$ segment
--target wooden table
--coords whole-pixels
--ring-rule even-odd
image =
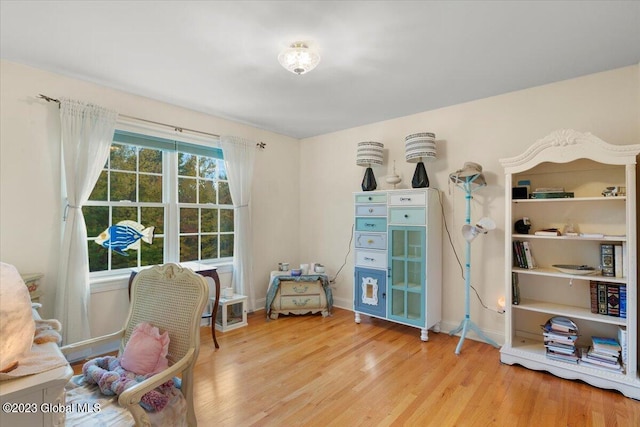
[[[212,338],[216,349],[219,349],[219,345],[216,338],[215,331],[215,318],[216,320],[220,296],[220,281],[217,272],[217,267],[198,263],[196,262],[185,262],[178,265],[188,268],[192,270],[196,273],[202,276],[212,278],[215,284],[215,300],[210,312],[202,315],[202,318],[210,318]],[[134,278],[139,270],[133,270],[130,276],[128,285],[130,297],[131,287]]]

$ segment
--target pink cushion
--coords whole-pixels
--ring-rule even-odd
[[[145,322],[137,325],[134,329],[121,357],[121,366],[128,371],[134,372],[139,375],[145,375],[158,373],[168,367],[168,361],[166,357],[168,352],[169,340],[168,332],[160,333],[159,329]]]

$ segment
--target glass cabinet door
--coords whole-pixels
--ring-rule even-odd
[[[425,266],[425,227],[397,226],[392,226],[388,229],[390,233],[389,244],[389,272],[388,277],[389,283],[388,316],[399,321],[417,325],[424,323],[424,304]]]

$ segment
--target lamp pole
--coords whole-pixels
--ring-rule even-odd
[[[465,317],[457,328],[449,332],[450,337],[462,331],[458,344],[454,354],[460,354],[463,342],[469,330],[474,331],[481,339],[495,347],[499,348],[498,344],[489,338],[485,336],[478,326],[472,321],[470,315],[471,261],[471,242],[465,239],[466,244],[465,273]],[[456,185],[461,187],[465,191],[466,209],[465,223],[469,225],[471,221],[471,193],[483,187],[487,184],[475,184],[477,187],[473,190],[472,185],[473,182],[480,174],[466,177],[464,181]]]

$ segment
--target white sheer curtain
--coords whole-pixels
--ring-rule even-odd
[[[81,209],[88,198],[108,158],[117,118],[116,112],[94,105],[66,99],[62,99],[60,103],[61,135],[64,173],[67,197],[63,237],[60,254],[60,267],[56,295],[55,316],[62,324],[63,345],[90,338],[88,311],[90,291],[86,224]]]
[[[248,297],[248,306],[249,310],[255,310],[255,294],[253,282],[250,198],[254,163],[256,151],[256,142],[233,136],[222,136],[220,142],[226,165],[230,191],[234,206],[234,229],[235,233],[234,244],[234,261],[232,281],[232,285],[236,291]]]

